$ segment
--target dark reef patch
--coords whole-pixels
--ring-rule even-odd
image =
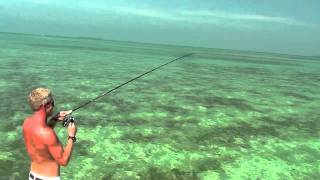
[[[304,100],[309,101],[311,101],[315,99],[309,96],[297,93],[291,92],[284,92],[283,94],[286,96],[294,97],[295,98]]]
[[[141,172],[138,173],[138,174],[142,180],[157,180],[161,179],[180,180],[197,180],[199,179],[196,174],[195,172],[187,172],[183,170],[177,168],[169,169],[165,169],[158,167],[154,166],[150,166],[147,171]]]
[[[280,117],[276,119],[268,116],[261,117],[260,120],[269,126],[279,130],[283,130],[283,128],[286,128],[293,127],[296,129],[297,133],[296,133],[299,138],[304,137],[308,138],[313,137],[317,138],[320,134],[320,122],[318,121],[318,117],[320,117],[319,115],[313,114],[308,117],[308,119],[301,118],[301,115],[283,116]],[[291,138],[293,138],[291,133],[290,136],[287,136],[286,133],[282,133],[276,137],[281,138],[287,140]]]
[[[76,155],[87,157],[90,153],[89,150],[93,145],[94,147],[95,142],[94,141],[84,140],[77,140],[81,142],[79,144],[78,142],[75,146],[74,150]]]
[[[210,108],[218,106],[222,106],[231,107],[245,111],[255,111],[255,108],[246,100],[238,98],[229,98],[214,96],[198,96],[184,95],[186,96],[182,96],[186,99],[193,102],[196,102],[205,107]]]
[[[149,134],[151,135],[145,135],[140,132],[132,132],[130,133],[126,133],[123,135],[122,135],[120,139],[126,141],[132,141],[137,143],[150,142],[154,142],[158,140],[159,139],[159,135]]]

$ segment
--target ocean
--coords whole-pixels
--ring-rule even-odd
[[[318,179],[320,175],[320,90],[320,57],[241,51],[207,48],[113,41],[89,38],[77,38],[5,33],[0,33],[0,97],[1,101],[0,132],[0,179],[26,179],[29,171],[30,161],[24,145],[21,127],[25,117],[32,114],[27,99],[29,92],[35,87],[48,87],[53,93],[56,105],[56,112],[71,109],[151,69],[185,54],[194,53],[192,56],[180,59],[118,89],[114,92],[73,113],[78,128],[77,139],[69,165],[61,168],[61,178],[66,179],[207,179]],[[62,144],[67,144],[67,129],[58,124],[55,129]]]

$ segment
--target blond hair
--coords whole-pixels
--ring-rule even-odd
[[[32,110],[35,111],[39,109],[42,104],[45,104],[51,101],[52,99],[52,95],[50,90],[46,88],[36,88],[31,91],[28,97],[29,104]]]

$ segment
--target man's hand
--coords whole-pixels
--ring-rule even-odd
[[[77,130],[76,126],[74,122],[70,122],[68,128],[68,135],[71,137],[75,137],[77,132]]]
[[[73,112],[71,111],[73,110],[68,110],[70,111],[63,111],[59,112],[59,113],[56,118],[57,121],[62,121],[65,117],[67,115]]]

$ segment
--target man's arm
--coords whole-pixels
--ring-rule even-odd
[[[64,149],[63,149],[62,145],[58,139],[58,138],[53,130],[53,129],[48,128],[46,134],[43,138],[43,139],[45,143],[48,147],[50,153],[54,159],[59,165],[63,166],[67,166],[68,163],[70,159],[72,153],[73,145],[74,142],[70,139],[67,140],[67,144]]]

